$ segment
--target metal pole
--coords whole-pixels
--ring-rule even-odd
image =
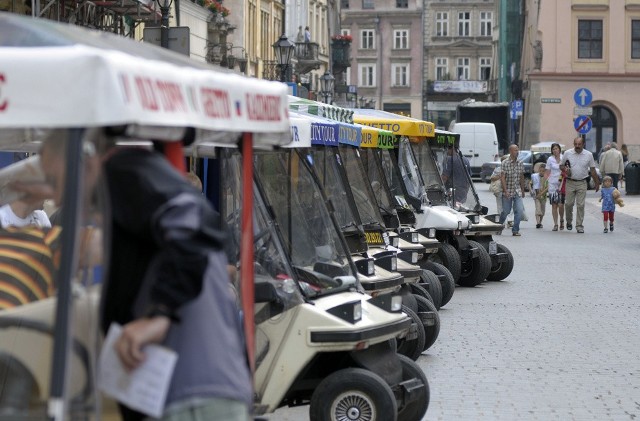
[[[163,0],[163,5],[160,7],[161,11],[161,47],[169,49],[169,20],[170,0]]]
[[[72,284],[77,261],[76,240],[79,229],[81,195],[83,190],[83,179],[82,175],[83,167],[82,141],[83,129],[70,129],[67,141],[65,155],[67,162],[76,163],[67,167],[64,183],[64,196],[62,206],[64,210],[62,214],[61,251],[61,260],[57,278],[58,282],[57,303],[55,311],[54,340],[50,384],[50,395],[48,403],[47,414],[49,420],[60,421],[67,419],[67,385],[69,380],[67,376],[70,344],[72,334],[71,317],[73,303],[72,290]]]

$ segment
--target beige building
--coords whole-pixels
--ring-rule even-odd
[[[578,134],[574,126],[582,126],[587,149],[597,154],[606,143],[614,141],[627,144],[632,159],[640,159],[640,120],[638,116],[638,99],[640,95],[640,0],[527,0],[526,5],[522,62],[523,95],[525,103],[521,132],[524,147],[540,141],[557,141],[572,148],[572,139]]]
[[[470,98],[480,101],[497,101],[496,69],[497,63],[495,44],[498,20],[494,1],[470,1],[446,2],[434,0],[425,0],[424,23],[424,63],[423,68],[426,93],[423,106],[423,117],[441,128],[448,128],[451,121],[455,119],[457,104],[461,101]]]
[[[423,39],[422,14],[423,4],[421,0],[341,0],[341,32],[352,37],[351,50],[351,67],[345,71],[346,84],[357,88],[358,99],[367,98],[366,106],[410,116],[422,118],[422,91]]]

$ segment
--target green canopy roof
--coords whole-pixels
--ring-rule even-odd
[[[348,109],[298,97],[289,96],[289,109],[326,118],[340,122],[352,124],[354,123],[353,118],[353,111]]]

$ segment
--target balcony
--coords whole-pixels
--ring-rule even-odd
[[[342,40],[338,39],[334,39],[332,42],[332,68],[334,74],[340,73],[344,71],[351,66],[350,49],[351,41]]]
[[[321,63],[318,58],[319,44],[312,42],[296,42],[295,47],[294,56],[297,61],[296,68],[296,73],[301,74],[307,73],[313,70],[319,69]]]

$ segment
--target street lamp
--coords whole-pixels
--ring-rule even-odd
[[[295,48],[294,44],[288,40],[287,36],[284,33],[273,45],[274,50],[276,58],[276,61],[280,68],[280,82],[286,82],[286,73],[291,62]]]
[[[359,104],[358,104],[361,109],[365,108],[365,107],[367,100],[365,97],[361,96],[359,99]]]
[[[330,98],[333,92],[335,80],[334,76],[327,70],[320,78],[321,88],[321,94],[323,95],[325,103],[330,103]]]

